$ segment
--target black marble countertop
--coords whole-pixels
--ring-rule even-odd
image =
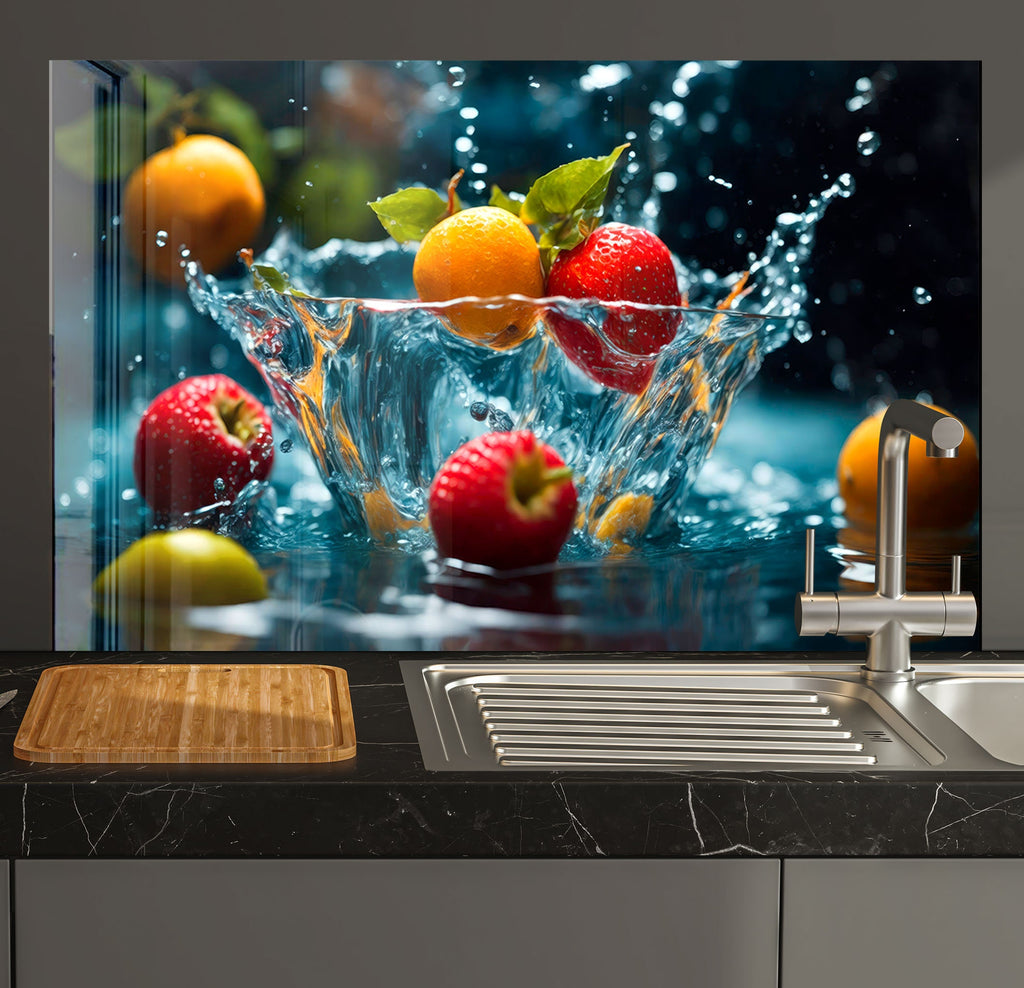
[[[621,774],[587,773],[435,773],[424,770],[398,664],[407,653],[230,653],[230,661],[325,662],[347,670],[356,722],[357,757],[342,763],[301,765],[57,765],[25,762],[13,756],[13,741],[41,670],[71,662],[223,662],[216,653],[148,653],[7,653],[0,656],[0,692],[16,688],[19,695],[0,711],[0,851],[3,857],[407,857],[1024,856],[1024,772],[995,775],[929,773],[892,775],[706,771]],[[1024,659],[1023,653],[973,653],[959,660]],[[771,654],[773,662],[820,660],[822,656]],[[428,659],[465,659],[467,654],[429,654]],[[917,657],[948,660],[947,652]]]

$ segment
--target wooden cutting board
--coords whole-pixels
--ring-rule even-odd
[[[357,745],[346,672],[338,667],[308,664],[223,664],[119,664],[67,665],[43,670],[14,743],[14,754],[21,759],[43,762],[153,763],[158,762],[331,762],[353,757]]]

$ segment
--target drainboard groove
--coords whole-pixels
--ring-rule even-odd
[[[704,736],[776,738],[784,740],[797,738],[848,739],[852,737],[851,731],[835,729],[812,730],[780,729],[769,727],[755,730],[749,727],[731,727],[716,725],[712,727],[663,725],[651,725],[639,723],[612,724],[600,722],[571,722],[561,721],[554,724],[528,720],[518,721],[508,719],[485,721],[484,726],[491,733],[540,733],[549,732],[554,725],[563,735],[571,732],[584,734],[599,730],[608,735],[646,735],[664,737],[695,737]],[[870,731],[863,731],[864,735],[876,740]]]
[[[710,741],[706,738],[644,738],[612,737],[600,734],[575,736],[549,734],[545,735],[506,734],[490,733],[491,744],[506,751],[517,746],[542,745],[552,747],[563,745],[584,745],[596,748],[605,746],[644,751],[651,749],[677,749],[681,750],[702,748],[789,751],[846,751],[859,752],[863,750],[863,744],[853,741],[790,741],[754,739],[715,738]]]
[[[605,710],[632,712],[675,712],[740,713],[757,712],[800,715],[812,713],[829,714],[828,706],[805,706],[770,703],[749,703],[737,704],[713,701],[701,702],[680,702],[676,703],[641,701],[539,699],[527,702],[519,698],[511,699],[479,697],[477,703],[481,710],[517,709],[594,711]]]
[[[498,763],[507,766],[533,766],[542,767],[582,765],[593,767],[641,767],[645,765],[673,763],[683,765],[698,761],[703,762],[782,763],[791,764],[800,763],[823,764],[874,765],[876,760],[874,756],[849,754],[817,754],[807,753],[795,754],[774,752],[766,753],[745,751],[729,752],[708,750],[688,752],[684,755],[678,753],[653,751],[640,753],[623,750],[582,749],[574,751],[556,748],[550,749],[522,750],[499,746],[494,750]]]
[[[647,724],[660,726],[677,725],[697,725],[718,724],[731,726],[768,727],[811,727],[840,726],[840,719],[833,717],[806,717],[713,715],[707,714],[672,715],[661,713],[646,713],[640,716],[634,713],[601,712],[599,718],[594,712],[554,711],[533,710],[526,708],[521,710],[504,709],[498,712],[498,718],[505,720],[527,720],[561,722]],[[485,721],[490,720],[487,708],[480,711]]]
[[[558,697],[581,698],[662,699],[666,700],[737,701],[801,703],[813,704],[818,702],[818,694],[781,691],[738,689],[731,690],[687,688],[660,688],[656,689],[614,686],[559,687],[549,685],[536,687],[497,683],[471,686],[474,694],[484,697],[530,697],[535,698]]]

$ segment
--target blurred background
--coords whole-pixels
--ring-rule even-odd
[[[376,242],[384,233],[366,202],[418,181],[436,189],[463,168],[462,199],[485,203],[492,184],[524,193],[534,178],[569,159],[603,155],[627,139],[635,157],[615,175],[613,216],[643,217],[690,270],[725,274],[744,270],[762,253],[781,213],[801,211],[844,172],[854,178],[855,194],[828,206],[804,275],[808,299],[798,337],[770,354],[736,406],[691,498],[695,523],[680,551],[667,557],[576,562],[537,594],[461,584],[431,570],[430,559],[346,546],[298,436],[277,460],[272,478],[275,504],[260,503],[235,532],[276,575],[270,602],[182,617],[187,642],[257,648],[845,649],[861,645],[834,639],[798,640],[792,630],[792,596],[802,586],[802,528],[819,527],[819,586],[866,580],[863,540],[851,545],[834,475],[841,443],[863,417],[896,397],[919,397],[956,411],[980,440],[979,202],[980,64],[976,62],[142,62],[107,65],[116,80],[113,96],[88,65],[54,62],[55,341],[57,385],[55,483],[58,547],[57,647],[119,647],[124,630],[90,613],[88,582],[151,523],[132,486],[130,448],[134,423],[155,394],[183,376],[221,370],[267,400],[263,380],[226,333],[193,309],[183,288],[149,279],[120,244],[120,190],[135,166],[172,141],[175,126],[222,136],[242,148],[259,173],[267,198],[266,219],[253,247],[258,254],[284,228],[309,249],[335,237]],[[973,528],[917,546],[921,582],[944,587],[947,549],[965,553],[965,586],[977,588],[977,531]],[[95,368],[95,389],[80,384],[82,366]],[[243,275],[241,265],[218,272],[226,282]],[[935,646],[969,648],[963,639]]]

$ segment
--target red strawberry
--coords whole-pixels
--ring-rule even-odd
[[[434,479],[429,492],[429,517],[440,555],[503,570],[517,569],[554,562],[570,531],[576,514],[577,496],[570,469],[553,449],[541,442],[529,431],[488,433],[463,445],[447,460]]]
[[[668,248],[657,236],[643,229],[615,222],[597,227],[584,241],[567,251],[560,251],[551,267],[546,288],[547,295],[672,306],[680,307],[681,297],[674,265]],[[606,339],[585,324],[556,311],[549,313],[550,325],[558,342],[567,356],[597,382],[630,393],[643,392],[653,373],[653,355],[674,339],[680,322],[678,313],[645,311],[623,307],[607,317],[602,330]]]
[[[267,478],[273,459],[272,424],[264,406],[238,383],[222,374],[186,378],[160,393],[145,411],[135,436],[134,473],[138,489],[151,508],[160,513],[180,513],[234,497],[250,480]]]

